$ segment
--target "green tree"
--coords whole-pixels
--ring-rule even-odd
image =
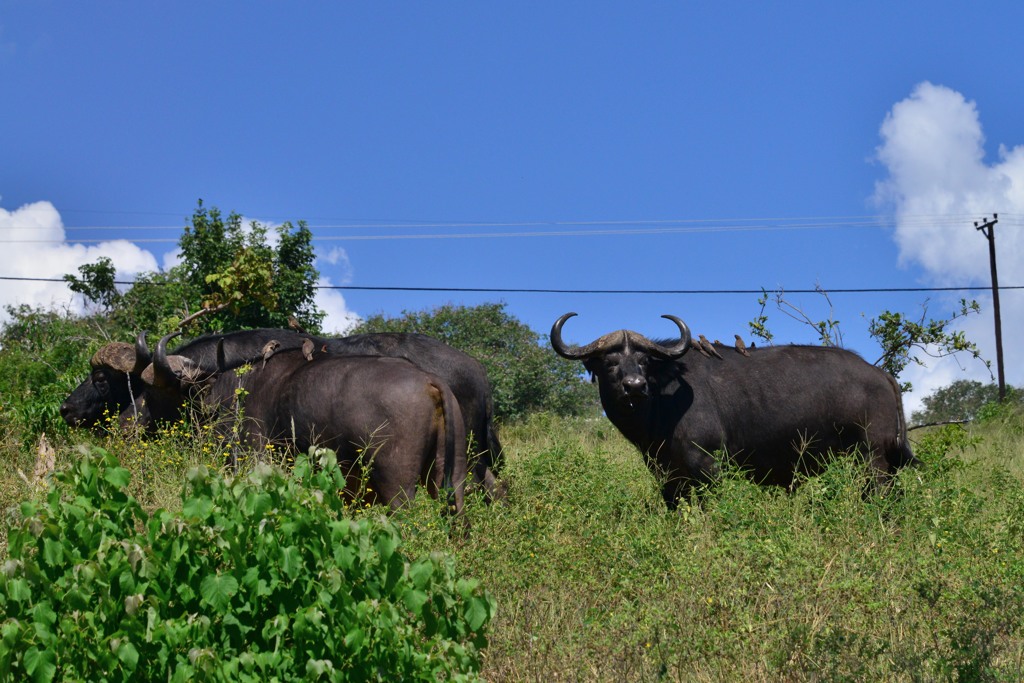
[[[949,385],[938,389],[923,399],[923,409],[912,414],[911,421],[917,424],[926,424],[951,421],[970,421],[976,419],[986,405],[998,402],[998,386],[994,383],[985,384],[975,380],[958,380]],[[1009,387],[1008,398],[1012,401],[1019,401],[1020,392]]]
[[[25,447],[41,433],[65,433],[67,428],[59,413],[60,404],[89,371],[88,358],[95,349],[94,340],[98,338],[97,317],[80,317],[71,314],[20,305],[5,308],[9,319],[0,330],[0,432],[20,440]]]
[[[909,363],[925,366],[922,356],[939,358],[965,352],[990,368],[990,363],[982,359],[975,343],[967,339],[963,331],[949,331],[950,325],[956,320],[981,311],[977,302],[961,299],[959,309],[946,318],[927,318],[927,301],[923,305],[919,319],[913,319],[900,313],[886,310],[876,319],[870,320],[869,334],[877,340],[882,349],[882,354],[875,363],[897,378]],[[908,381],[900,384],[904,391],[909,391],[912,387]]]
[[[964,331],[950,331],[951,324],[957,320],[980,311],[978,302],[961,299],[959,309],[946,318],[927,318],[927,302],[923,303],[920,317],[915,319],[898,312],[886,310],[869,322],[869,334],[879,343],[882,353],[874,363],[898,380],[905,367],[912,362],[924,366],[923,356],[938,358],[966,352],[989,367],[989,362],[982,359],[975,343],[967,339]],[[844,347],[840,322],[834,318],[832,304],[826,291],[817,285],[815,290],[824,297],[829,309],[827,318],[819,320],[786,299],[784,290],[779,289],[771,293],[764,289],[758,300],[760,307],[758,315],[748,324],[752,335],[771,345],[774,336],[767,324],[768,316],[765,311],[769,301],[773,299],[779,311],[813,329],[824,346]],[[912,387],[910,382],[901,382],[902,391],[909,391]]]
[[[294,315],[303,327],[311,331],[318,330],[325,314],[313,302],[318,273],[313,264],[315,256],[311,243],[312,234],[301,220],[297,227],[288,222],[277,227],[277,248],[268,245],[267,227],[254,222],[244,229],[240,215],[232,213],[225,219],[217,208],[206,209],[200,201],[180,240],[181,264],[176,269],[190,303],[216,312],[199,320],[199,326],[206,330],[286,326],[289,315]]]
[[[69,285],[69,290],[83,295],[87,303],[91,302],[99,306],[106,311],[111,310],[118,302],[120,295],[116,287],[116,270],[110,257],[102,256],[94,263],[88,263],[79,267],[79,277],[69,274],[64,275],[64,279]]]
[[[315,332],[319,329],[325,314],[316,307],[314,300],[319,273],[314,266],[315,254],[312,244],[312,234],[303,221],[294,226],[287,222],[276,228],[276,244],[271,246],[267,227],[255,222],[244,228],[240,215],[233,213],[225,218],[217,208],[206,209],[200,200],[179,241],[180,263],[167,271],[140,274],[130,288],[122,294],[115,287],[115,270],[109,258],[102,257],[96,263],[80,266],[78,275],[64,275],[70,288],[102,307],[102,311],[117,328],[131,333],[144,330],[158,334],[172,332],[187,315],[206,308],[210,313],[197,320],[196,325],[201,332],[262,327],[285,327],[293,315],[305,329]]]
[[[405,310],[400,318],[389,318],[379,315],[368,318],[354,332],[418,332],[434,337],[476,358],[483,364],[492,383],[496,417],[505,420],[519,419],[532,412],[545,411],[561,415],[596,414],[599,404],[596,390],[579,375],[574,364],[565,362],[545,346],[541,346],[542,337],[506,311],[504,303],[489,303],[471,307],[447,305],[429,311],[411,312]]]

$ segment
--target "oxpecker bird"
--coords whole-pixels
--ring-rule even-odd
[[[750,356],[745,344],[739,334],[735,335],[735,347],[738,352],[746,357]]]
[[[267,362],[281,345],[279,341],[272,339],[265,344],[262,350],[263,366],[264,368]]]
[[[702,355],[706,357],[710,358],[710,354],[705,350],[697,339],[691,338],[690,344],[691,348],[695,349]]]
[[[302,334],[306,332],[297,319],[291,314],[288,318],[288,327]]]
[[[307,361],[312,361],[313,357],[314,343],[311,339],[307,338],[303,340],[302,348],[302,352],[304,356]]]
[[[706,338],[702,333],[699,337],[699,342],[700,346],[706,353],[705,355],[709,354],[721,359],[723,358],[714,347]]]

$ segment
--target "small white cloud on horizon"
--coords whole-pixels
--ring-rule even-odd
[[[4,276],[43,279],[61,279],[66,274],[77,274],[79,267],[105,256],[110,258],[117,271],[118,279],[131,279],[135,274],[156,269],[156,259],[152,254],[125,240],[115,240],[90,246],[68,243],[60,215],[50,202],[40,201],[22,206],[11,212],[0,207],[0,271]],[[64,282],[6,280],[0,290],[0,305],[4,306],[25,304],[35,307],[65,309],[81,313],[86,309],[81,296],[73,294]],[[0,309],[0,323],[8,319],[6,311]]]
[[[876,184],[874,201],[894,210],[896,221],[895,239],[899,247],[901,264],[919,264],[929,282],[938,286],[990,283],[988,243],[970,223],[996,213],[1018,215],[996,226],[997,261],[1002,285],[1022,285],[1013,279],[1024,267],[1024,238],[1020,229],[1005,229],[1024,212],[1024,145],[1013,147],[999,146],[998,160],[990,164],[985,162],[984,137],[977,105],[949,87],[923,82],[905,99],[895,104],[881,125],[877,159],[888,169],[888,177]],[[924,397],[958,379],[972,379],[987,383],[993,381],[989,371],[981,362],[965,356],[960,358],[924,359],[928,367],[908,366],[903,378],[915,386],[904,398],[907,414],[920,409]],[[976,299],[982,307],[981,315],[971,315],[954,326],[977,344],[995,372],[994,328],[991,295],[975,296],[968,292],[932,303],[928,317],[943,317],[957,307],[953,302],[963,296]],[[1018,339],[1024,332],[1024,296],[1001,295],[1003,339]],[[1024,374],[1014,369],[1022,365],[1012,354],[1005,358],[1008,384],[1024,382]],[[951,311],[939,310],[947,304]]]
[[[321,328],[325,334],[334,334],[339,335],[347,333],[354,327],[361,322],[361,317],[348,308],[343,296],[337,289],[327,289],[331,284],[329,279],[322,277],[317,282],[319,288],[314,299],[316,306],[326,314]]]
[[[90,246],[68,243],[60,214],[50,201],[38,201],[11,211],[0,209],[0,276],[62,280],[65,274],[77,274],[80,266],[95,262],[102,256],[109,257],[116,269],[118,280],[130,280],[140,273],[159,270],[157,257],[127,240],[114,240]],[[80,314],[87,312],[83,297],[71,292],[65,282],[6,280],[0,288],[0,323],[8,321],[4,306],[25,304],[46,309],[66,310]],[[360,321],[360,317],[348,308],[342,295],[338,290],[318,289],[314,302],[326,315],[322,326],[326,332],[345,333]],[[350,280],[352,269],[344,249],[332,249],[328,256],[328,263],[342,265],[338,268],[343,283]],[[181,262],[180,249],[176,248],[162,255],[161,265],[164,272]],[[268,243],[272,246],[278,242],[274,224],[260,223],[268,227]],[[329,286],[332,280],[322,276],[317,285]]]

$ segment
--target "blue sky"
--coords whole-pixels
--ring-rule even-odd
[[[121,277],[166,266],[196,200],[267,223],[306,220],[313,230],[323,284],[334,286],[591,290],[792,290],[989,285],[987,245],[971,222],[997,211],[1001,285],[1024,285],[1024,146],[1024,59],[1015,33],[1024,20],[1024,4],[1007,2],[649,3],[564,2],[478,3],[65,2],[0,0],[0,243],[0,277],[59,277],[104,254],[113,257]],[[417,292],[321,290],[329,326],[342,330],[353,317],[495,300],[540,333],[566,310],[581,313],[565,328],[566,339],[582,343],[624,327],[657,337],[674,331],[659,315],[673,313],[710,338],[750,337],[747,323],[759,313],[758,295]],[[867,334],[868,320],[887,308],[917,316],[927,298],[929,315],[948,316],[961,295],[979,299],[984,311],[963,326],[994,360],[990,296],[981,292],[832,294],[831,313],[842,325],[845,344],[874,362],[879,350]],[[0,304],[77,305],[62,284],[0,280]],[[989,379],[983,367],[943,362],[907,374],[918,389],[906,399],[910,409],[933,388],[959,378]],[[1024,383],[1013,339],[1024,330],[1024,294],[1011,290],[1002,294],[1008,382]],[[812,342],[813,333],[770,305],[766,311],[778,341]],[[815,320],[830,315],[829,303],[814,293],[787,296]]]

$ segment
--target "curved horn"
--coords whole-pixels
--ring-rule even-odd
[[[216,350],[217,373],[224,372],[227,368],[226,354],[224,349],[225,341],[223,337],[218,339]]]
[[[143,330],[138,335],[136,339],[135,350],[135,363],[132,374],[141,374],[146,367],[152,362],[152,355],[148,348],[146,340],[147,331]]]
[[[181,334],[180,330],[163,336],[158,343],[153,358],[153,383],[155,386],[180,388],[180,377],[174,371],[168,359],[166,349],[167,342],[171,339]]]
[[[571,360],[581,360],[586,356],[578,350],[571,350],[565,346],[561,336],[561,330],[564,324],[568,319],[577,315],[575,312],[570,312],[563,315],[556,320],[551,329],[550,336],[550,341],[552,348],[558,355]]]
[[[663,355],[667,358],[679,358],[689,350],[692,336],[688,327],[682,320],[675,316],[666,314],[660,317],[670,320],[676,324],[680,331],[680,340],[676,343],[670,346],[664,346],[650,341],[652,347],[659,355]]]

